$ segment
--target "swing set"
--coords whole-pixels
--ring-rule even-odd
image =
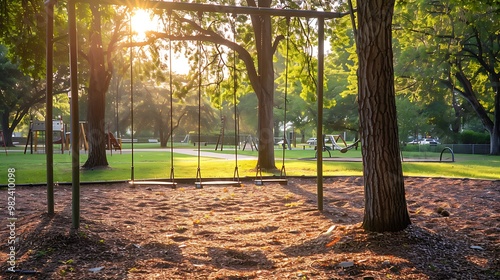
[[[339,18],[350,13],[329,12],[308,10],[281,9],[241,6],[232,6],[205,4],[148,0],[140,1],[140,5],[121,0],[104,0],[98,2],[101,4],[148,8],[162,9],[170,12],[176,10],[197,12],[201,16],[205,13],[219,13],[287,17],[316,18],[318,26],[318,38],[317,99],[318,109],[317,138],[320,139],[323,133],[322,129],[324,78],[324,23],[325,19]],[[78,81],[77,77],[78,69],[77,56],[76,3],[95,3],[95,0],[68,0],[69,38],[70,66],[70,88],[76,97],[71,99],[71,111],[73,115],[78,116]],[[45,2],[48,21],[47,28],[47,110],[49,114],[52,109],[52,71],[53,51],[53,17],[56,1],[50,0]],[[72,227],[78,229],[80,222],[80,189],[79,150],[77,145],[72,145]],[[235,148],[235,158],[234,181],[203,181],[201,176],[200,157],[200,143],[198,143],[198,165],[195,185],[199,187],[210,184],[224,184],[239,185],[237,144]],[[175,186],[174,176],[172,134],[171,135],[171,151],[170,182],[144,181],[134,181],[134,157],[132,152],[131,178],[130,182],[135,185],[142,184],[163,184]],[[323,210],[323,183],[322,154],[319,153],[317,159],[318,210]],[[53,185],[53,171],[49,166],[52,162],[47,160],[48,203],[49,213],[53,213],[54,204]],[[77,143],[79,135],[77,118],[72,118],[71,124],[72,132],[71,139],[73,143]],[[172,76],[170,71],[170,101],[171,109],[170,120],[172,123]],[[201,95],[201,71],[199,71],[198,91],[199,103]],[[281,172],[282,180],[286,175],[283,150],[283,161]],[[133,89],[132,66],[131,67],[131,104],[133,104]],[[234,88],[236,91],[236,69],[234,69],[233,77],[234,81]],[[131,120],[133,133],[133,106],[131,106]],[[323,149],[323,142],[318,142],[318,149]],[[198,41],[198,52],[201,48],[201,43]],[[50,126],[46,133],[52,133]],[[236,93],[234,97],[236,113]],[[130,48],[131,59],[132,61],[132,48]],[[132,151],[135,146],[132,140]],[[286,105],[286,92],[285,94],[285,107]],[[198,136],[200,133],[200,128],[198,128]],[[199,113],[198,119],[202,118]],[[260,163],[257,168],[260,170]],[[171,43],[169,52],[171,52]],[[170,58],[170,67],[172,62]]]
[[[323,152],[327,152],[330,158],[331,156],[331,151],[333,150],[337,150],[341,152],[341,153],[345,153],[350,150],[354,148],[358,148],[360,140],[359,139],[357,140],[353,143],[349,145],[346,142],[344,138],[340,135],[323,135],[322,140],[323,138]],[[316,146],[316,152],[315,157],[319,156],[318,155],[318,150]],[[341,144],[338,143],[340,142]],[[331,143],[329,144],[326,143]]]
[[[287,111],[287,105],[288,83],[288,78],[289,56],[289,47],[290,19],[291,18],[287,17],[287,25],[286,44],[285,67],[285,78],[284,101],[284,109],[283,132],[282,159],[282,166],[280,170],[280,174],[279,178],[272,178],[264,179],[262,175],[262,169],[259,161],[257,164],[257,172],[256,177],[259,177],[255,181],[255,185],[263,185],[266,183],[278,183],[282,185],[287,185],[288,181],[286,177],[285,160],[286,148],[289,144],[286,135]]]
[[[201,144],[198,140],[197,151],[198,155],[196,179],[195,185],[197,189],[203,188],[204,185],[220,185],[241,186],[241,182],[239,177],[238,162],[238,146],[236,142],[235,144],[234,152],[235,158],[235,165],[233,175],[233,180],[211,181],[203,181],[201,174],[201,159],[200,155],[201,151]],[[234,110],[235,142],[238,138],[238,125],[237,102],[237,84],[236,51],[233,50],[233,96]],[[202,75],[201,66],[202,60],[201,57],[198,61],[198,139],[201,134],[201,87]],[[235,21],[231,24],[233,35],[233,42],[237,41],[236,40]],[[198,55],[202,56],[201,55],[201,50],[202,46],[200,41],[198,41]],[[199,11],[200,23],[202,14]],[[233,19],[236,21],[236,18]],[[222,145],[221,148],[222,151]]]
[[[169,99],[170,111],[169,115],[170,129],[170,179],[169,181],[135,180],[134,157],[134,141],[131,142],[131,179],[129,182],[132,186],[141,185],[163,185],[170,186],[173,188],[175,188],[177,184],[175,181],[174,164],[174,158],[173,135],[172,131],[173,125],[173,90],[172,67],[172,42],[173,41],[169,40]],[[130,95],[131,105],[130,109],[131,117],[131,138],[134,139],[134,95],[133,88],[134,90],[133,67],[133,48],[129,48],[130,54],[130,84]],[[132,21],[130,16],[130,24],[129,28],[130,32],[129,37],[129,43],[132,44]],[[171,16],[169,16],[168,26],[169,32],[169,36],[171,31]]]
[[[201,189],[205,185],[218,185],[241,186],[238,167],[238,146],[235,142],[234,154],[235,160],[235,165],[233,175],[233,180],[204,180],[201,173],[201,149],[202,141],[198,141],[194,143],[197,148],[197,167],[195,185],[196,189]],[[128,182],[133,185],[169,185],[175,188],[176,184],[174,177],[174,163],[173,159],[174,155],[173,142],[171,137],[170,165],[171,169],[170,176],[170,181],[152,180],[145,180],[139,181],[132,179],[135,177],[134,168],[134,149],[133,142],[131,147],[132,153],[131,180]],[[197,45],[198,65],[198,80],[197,89],[198,111],[197,139],[200,139],[201,133],[201,120],[202,80],[202,46],[199,40]],[[255,182],[256,185],[263,185],[266,183],[278,183],[286,186],[288,181],[286,177],[285,160],[285,147],[282,150],[282,165],[279,178],[270,178],[264,179],[262,175],[262,171],[259,161],[257,164],[257,170]],[[237,80],[236,51],[233,50],[233,63],[232,68],[234,116],[234,136],[236,142],[238,138],[237,90],[238,89]],[[284,123],[286,123],[288,82],[289,26],[290,18],[287,17],[286,49],[285,70],[284,112]],[[170,99],[170,135],[172,138],[173,132],[173,104],[172,100],[173,96],[172,75],[172,40],[169,40],[169,77]],[[221,129],[215,149],[217,150],[220,143],[221,151],[223,147],[225,117],[221,116]],[[133,119],[133,73],[131,72],[131,113],[132,139],[133,137],[133,128],[134,124]],[[231,22],[231,27],[233,34],[233,42],[236,43],[236,37],[235,22]],[[171,14],[168,21],[169,37],[171,34]],[[286,128],[283,131],[283,139],[286,139]],[[201,17],[199,20],[201,26]],[[132,38],[132,33],[129,37]],[[130,64],[133,65],[133,60]],[[132,51],[130,55],[132,58]]]

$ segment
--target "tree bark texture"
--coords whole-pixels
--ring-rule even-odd
[[[251,82],[257,96],[259,109],[258,110],[259,157],[258,163],[262,169],[267,170],[276,169],[276,163],[274,157],[274,117],[273,113],[274,103],[274,89],[273,46],[271,22],[270,16],[252,16],[252,21],[255,32],[255,39],[257,50],[258,76],[257,83]],[[259,7],[270,7],[270,1],[259,1]]]
[[[90,4],[93,17],[90,39],[90,49],[88,58],[90,71],[90,77],[88,93],[88,110],[87,118],[88,126],[87,137],[89,141],[89,155],[87,160],[83,166],[85,168],[90,168],[108,166],[105,144],[106,144],[105,133],[105,95],[109,86],[111,74],[106,67],[106,61],[102,43],[101,24],[101,18],[98,4]]]
[[[494,84],[495,97],[494,114],[494,121],[493,132],[490,136],[490,142],[491,140],[490,149],[490,154],[493,155],[500,155],[500,75],[497,75],[491,79]]]
[[[365,210],[363,226],[366,230],[379,232],[403,230],[411,223],[407,209],[399,146],[396,108],[395,100],[394,77],[391,28],[394,5],[394,0],[375,0],[373,1],[357,1],[358,21],[358,31],[357,36],[359,64],[358,75],[358,100],[360,119],[360,128],[362,144],[362,154],[364,169]]]
[[[1,125],[0,129],[3,133],[3,139],[1,139],[2,145],[9,146],[9,147],[14,146],[12,140],[12,136],[13,130],[9,125],[9,119],[10,111],[6,111],[2,112],[0,117]]]

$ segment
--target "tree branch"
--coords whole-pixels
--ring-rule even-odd
[[[273,43],[272,49],[272,53],[275,53],[278,45],[279,45],[280,41],[284,40],[285,38],[285,36],[284,35],[280,35],[276,37],[274,42]]]
[[[464,90],[459,92],[470,104],[479,117],[485,128],[491,133],[493,130],[494,124],[488,116],[486,111],[484,107],[480,104],[470,82],[462,71],[460,70],[454,74],[455,77],[460,83],[464,88]]]
[[[151,37],[149,41],[153,41],[158,38],[161,38],[174,41],[202,41],[211,42],[219,45],[223,45],[238,53],[239,58],[243,61],[246,67],[249,79],[250,79],[251,83],[255,83],[260,84],[257,78],[257,72],[254,63],[253,59],[249,52],[238,44],[227,39],[212,31],[203,29],[199,25],[192,21],[187,19],[181,19],[181,21],[189,24],[202,34],[194,35],[176,36],[165,33],[159,32],[150,32]]]

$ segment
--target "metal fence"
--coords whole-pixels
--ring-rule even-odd
[[[454,144],[422,145],[414,145],[408,144],[400,148],[402,151],[409,152],[418,152],[422,153],[429,152],[440,152],[444,149],[448,147],[456,154],[473,154],[486,155],[490,153],[490,144]]]
[[[488,144],[444,144],[444,146],[449,147],[452,149],[455,154],[489,154],[490,152],[490,145]]]

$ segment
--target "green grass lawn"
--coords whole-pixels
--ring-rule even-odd
[[[455,162],[416,162],[404,161],[402,165],[405,176],[443,177],[469,178],[500,179],[500,156],[476,155],[460,155],[455,155]],[[10,154],[0,153],[0,185],[5,185],[7,181],[7,168],[16,168],[16,184],[42,183],[46,181],[46,171],[45,162],[47,157],[43,154],[24,154],[18,151],[10,150]],[[145,151],[140,149],[159,148],[159,144],[147,144],[134,144],[134,169],[135,179],[152,179],[169,178],[171,169],[170,162],[170,149],[166,148],[159,151]],[[108,155],[109,169],[91,170],[84,170],[80,172],[82,182],[112,181],[122,181],[131,179],[131,154],[126,152],[122,154],[114,152],[113,155]],[[316,176],[317,164],[315,160],[315,150],[297,148],[285,151],[285,168],[288,176]],[[232,178],[235,167],[235,161],[231,160],[208,157],[201,157],[200,162],[200,169],[202,178]],[[323,176],[361,176],[363,171],[362,162],[334,161],[323,161]],[[197,157],[174,152],[174,166],[175,178],[196,178],[198,163]],[[54,182],[71,182],[71,155],[67,154],[54,154]],[[256,160],[240,160],[238,162],[238,169],[240,177],[255,177]],[[418,158],[422,160],[439,160],[439,153],[428,152],[422,153],[414,153],[404,152],[404,158]],[[331,151],[332,157],[343,159],[361,158],[361,150],[351,150],[346,153]],[[228,154],[234,154],[234,147],[224,146],[224,151],[215,151],[213,147],[203,147],[203,151]],[[282,149],[275,148],[276,166],[279,170],[282,165]],[[248,150],[243,151],[238,150],[238,155],[247,155],[257,157],[257,151]],[[87,158],[87,154],[83,153],[79,156],[82,165]],[[196,147],[183,145],[175,148],[197,149]],[[328,153],[323,153],[323,157],[328,157]],[[262,175],[273,175],[269,172]],[[274,174],[279,175],[279,171]],[[124,149],[128,148],[129,143]]]

